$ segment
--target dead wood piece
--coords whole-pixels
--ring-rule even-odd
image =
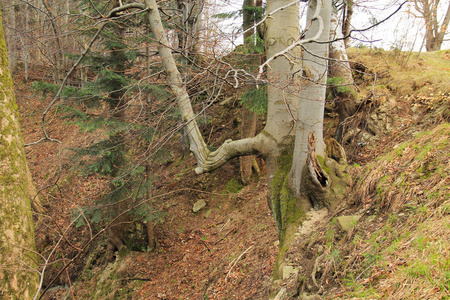
[[[315,141],[314,134],[309,132],[308,137],[308,150],[307,163],[311,178],[312,178],[313,183],[320,187],[325,188],[328,184],[328,178],[326,174],[319,163],[316,156],[315,149]]]

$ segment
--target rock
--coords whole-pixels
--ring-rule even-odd
[[[354,226],[360,218],[362,216],[358,215],[355,215],[351,216],[343,216],[337,217],[337,219],[338,223],[343,231],[348,231],[354,227]]]
[[[206,211],[204,215],[205,218],[208,218],[212,211],[211,208],[210,210]]]
[[[194,204],[193,208],[193,212],[196,213],[200,211],[200,210],[206,206],[206,202],[202,199],[198,201]]]
[[[291,275],[292,274],[296,274],[298,273],[298,269],[296,269],[292,266],[287,265],[282,267],[282,278],[284,279],[288,279]]]
[[[324,249],[325,248],[321,245],[319,245],[317,251],[317,252],[319,255],[323,253]]]

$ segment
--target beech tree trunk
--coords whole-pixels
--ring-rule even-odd
[[[29,180],[25,158],[24,145],[20,130],[18,113],[14,94],[12,78],[9,70],[7,54],[1,15],[0,13],[0,87],[2,95],[0,99],[0,221],[0,299],[32,299],[37,291],[39,282],[39,277],[37,271],[32,269],[36,267],[36,262],[34,232],[29,191]]]
[[[292,233],[304,214],[304,210],[313,206],[333,207],[346,192],[347,182],[342,182],[338,179],[345,176],[336,161],[327,157],[322,133],[327,69],[328,43],[314,43],[314,41],[328,41],[330,29],[331,0],[311,0],[309,4],[308,22],[311,26],[304,40],[299,40],[299,4],[288,0],[273,0],[267,2],[267,11],[270,17],[266,19],[265,43],[268,60],[260,67],[267,66],[268,95],[268,108],[265,128],[257,136],[234,141],[228,140],[216,150],[212,152],[207,148],[198,128],[189,98],[174,60],[161,20],[155,0],[145,0],[145,7],[148,11],[149,24],[154,38],[159,44],[158,50],[162,59],[168,82],[177,99],[181,114],[190,143],[190,148],[197,161],[196,174],[208,172],[218,168],[234,157],[260,153],[266,161],[268,182],[270,190],[268,197],[277,226],[282,244],[289,242]],[[329,143],[336,153],[343,153],[336,143]],[[332,170],[332,174],[326,174],[322,168],[322,163]],[[304,59],[302,60],[301,46],[305,44]],[[335,185],[344,185],[338,190]]]
[[[302,75],[306,80],[301,92],[298,113],[298,120],[296,130],[296,135],[294,157],[291,173],[291,183],[294,194],[298,197],[301,193],[303,171],[306,164],[306,160],[308,153],[308,134],[313,133],[315,138],[316,143],[315,147],[317,156],[325,157],[325,144],[323,138],[323,118],[325,103],[327,76],[327,70],[328,44],[311,42],[304,46]],[[329,41],[331,6],[331,0],[323,0],[325,1],[310,1],[308,8],[308,25],[310,28],[305,35],[305,39],[319,35],[318,41]],[[322,2],[322,7],[317,7]],[[320,10],[318,17],[317,10]]]

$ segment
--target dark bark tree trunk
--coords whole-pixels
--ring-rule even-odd
[[[255,30],[248,30],[253,27],[258,20],[255,15],[255,13],[250,9],[258,6],[256,5],[262,6],[262,2],[253,0],[244,0],[243,5],[243,15],[244,45],[248,45],[252,43],[251,37],[253,36]],[[241,109],[241,119],[240,130],[242,139],[254,137],[256,134],[257,118],[257,114],[249,110],[244,104]],[[242,156],[240,159],[240,171],[242,183],[247,186],[255,175],[259,176],[259,168],[255,156]]]

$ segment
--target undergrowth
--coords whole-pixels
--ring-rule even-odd
[[[335,234],[327,234],[324,240],[338,257],[333,257],[333,262],[337,262],[335,272],[327,280],[340,282],[342,289],[333,295],[329,295],[329,299],[347,299],[351,298],[380,299],[449,299],[450,291],[450,241],[448,234],[450,227],[450,193],[449,189],[450,173],[448,138],[450,134],[450,127],[447,122],[427,132],[416,134],[414,139],[400,144],[380,158],[377,163],[368,165],[361,174],[350,202],[359,207],[364,220],[359,222],[355,229],[345,233]],[[349,245],[342,244],[345,240]]]

